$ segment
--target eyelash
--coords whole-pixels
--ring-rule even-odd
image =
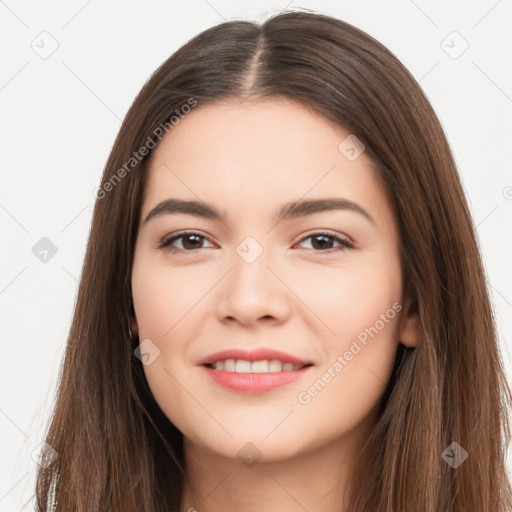
[[[354,244],[346,240],[332,234],[325,232],[316,232],[305,237],[298,242],[299,244],[309,239],[321,236],[329,238],[341,244],[337,247],[326,250],[320,250],[310,249],[319,254],[331,254],[338,251],[343,251],[354,248]],[[171,245],[174,241],[187,236],[194,235],[202,239],[208,239],[199,233],[192,231],[183,231],[169,238],[163,240],[159,243],[158,248],[172,253],[196,253],[201,248],[189,250],[173,248]]]

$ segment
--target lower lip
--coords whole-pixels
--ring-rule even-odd
[[[261,373],[244,373],[230,372],[222,370],[215,370],[207,366],[203,366],[212,380],[216,383],[222,386],[233,390],[252,394],[263,393],[290,383],[295,382],[302,378],[305,374],[313,366],[307,366],[299,370]]]

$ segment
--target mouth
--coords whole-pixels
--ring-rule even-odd
[[[290,362],[285,362],[278,359],[249,361],[250,360],[228,358],[230,359],[220,360],[212,363],[208,363],[204,365],[212,370],[243,374],[253,374],[272,373],[298,371],[313,365],[311,363],[301,364],[297,364]]]
[[[249,394],[262,394],[298,381],[315,365],[310,363],[302,364],[286,362],[279,360],[259,360],[253,361],[231,358],[201,365],[206,372],[210,382],[216,385],[233,392]]]

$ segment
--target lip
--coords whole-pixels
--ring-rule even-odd
[[[198,362],[199,365],[211,364],[223,360],[229,359],[253,361],[268,360],[272,360],[272,359],[295,364],[305,365],[314,364],[310,361],[307,361],[290,354],[276,350],[264,347],[260,347],[252,350],[242,349],[228,349],[211,354],[207,356]],[[275,372],[278,373],[291,373],[289,372]],[[217,372],[222,372],[222,370],[217,370]]]
[[[239,373],[213,369],[203,365],[202,367],[212,381],[217,384],[231,390],[251,394],[257,394],[264,393],[276,388],[295,382],[304,377],[305,373],[309,371],[314,366],[307,366],[299,370],[262,373]]]

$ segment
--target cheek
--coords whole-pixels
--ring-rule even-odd
[[[304,401],[311,399],[319,409],[328,408],[329,404],[342,403],[354,412],[359,409],[363,412],[376,403],[384,391],[391,373],[398,343],[398,328],[401,308],[401,278],[398,260],[382,257],[376,253],[371,255],[360,265],[337,269],[334,273],[331,268],[329,274],[325,279],[310,278],[301,284],[303,296],[308,298],[308,304],[328,328],[321,337],[324,355],[320,372],[320,381],[306,395]],[[342,409],[338,414],[343,415]]]
[[[132,288],[134,307],[138,322],[140,335],[150,339],[165,340],[172,336],[172,331],[178,328],[182,318],[186,321],[190,321],[190,316],[194,314],[194,308],[211,286],[198,278],[198,274],[191,271],[178,271],[173,267],[148,259],[142,259],[134,265],[134,270],[132,274]]]
[[[393,305],[401,299],[401,279],[399,262],[393,259],[384,257],[377,253],[367,255],[355,264],[348,261],[346,266],[335,268],[319,268],[313,273],[300,272],[300,279],[296,279],[293,288],[302,301],[322,322],[326,328],[322,334],[331,349],[340,349],[361,333],[370,328],[377,322],[380,331],[383,327],[380,320],[384,314],[387,332],[389,325],[395,325],[394,319],[397,312]]]
[[[143,255],[135,260],[132,275],[132,290],[134,306],[138,324],[140,342],[145,343],[149,338],[152,355],[151,364],[144,364],[143,369],[151,391],[157,402],[168,418],[179,428],[187,428],[182,423],[184,418],[183,411],[190,406],[190,397],[183,387],[185,383],[187,392],[194,393],[194,368],[184,362],[188,360],[189,341],[196,337],[194,330],[200,330],[201,322],[198,316],[201,310],[199,303],[214,283],[203,280],[191,268],[179,271]]]
[[[330,333],[323,338],[324,357],[321,367],[309,381],[305,382],[297,397],[299,406],[297,418],[302,418],[306,423],[315,417],[321,419],[317,428],[319,438],[325,438],[355,429],[367,418],[376,413],[381,398],[388,384],[395,358],[398,343],[397,334],[401,308],[400,300],[400,281],[376,275],[372,272],[362,274],[354,274],[349,278],[330,285],[330,292],[323,297],[323,320],[336,334]]]

